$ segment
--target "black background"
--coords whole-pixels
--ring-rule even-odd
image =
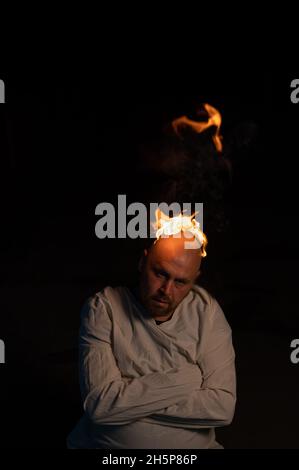
[[[224,139],[235,125],[244,121],[254,122],[259,130],[256,139],[234,163],[234,176],[230,202],[232,214],[229,231],[224,235],[209,233],[209,227],[205,227],[210,243],[203,271],[202,285],[215,295],[232,327],[237,362],[238,400],[234,421],[231,425],[218,431],[218,439],[228,448],[299,448],[298,421],[299,366],[290,362],[290,341],[299,337],[297,297],[297,177],[299,106],[290,102],[290,82],[296,75],[278,76],[274,73],[214,72],[198,68],[197,73],[180,75],[180,69],[163,74],[160,69],[139,71],[129,74],[124,70],[101,70],[95,74],[2,74],[6,87],[6,104],[0,107],[1,203],[1,302],[0,335],[6,345],[6,364],[0,366],[1,419],[1,447],[42,448],[65,448],[66,437],[82,414],[77,373],[77,343],[80,307],[88,296],[106,285],[117,285],[134,278],[141,245],[135,240],[98,240],[94,234],[96,204],[105,201],[116,203],[118,194],[127,194],[128,202],[147,200],[154,182],[141,178],[137,170],[136,143],[171,119],[187,113],[205,101],[220,109],[223,120],[222,132]]]

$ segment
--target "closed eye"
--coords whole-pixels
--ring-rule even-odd
[[[157,270],[155,270],[155,275],[159,278],[164,278],[162,279],[166,278],[166,280],[169,276],[167,275],[169,274],[163,271]]]

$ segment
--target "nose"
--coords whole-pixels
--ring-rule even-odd
[[[163,284],[161,285],[160,290],[163,295],[170,297],[171,290],[172,286],[172,284],[170,280],[165,280]]]

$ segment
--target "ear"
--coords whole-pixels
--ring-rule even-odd
[[[144,261],[148,254],[148,250],[146,249],[144,249],[144,251],[141,257],[140,258],[138,265],[138,270],[140,273],[142,269],[144,264]]]

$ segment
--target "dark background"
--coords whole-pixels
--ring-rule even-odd
[[[208,255],[204,263],[201,282],[219,301],[233,330],[238,379],[238,399],[235,417],[231,426],[218,430],[218,438],[227,448],[299,448],[298,423],[299,366],[290,362],[290,341],[299,337],[297,298],[297,140],[299,120],[299,106],[290,102],[290,82],[296,75],[280,77],[272,73],[213,73],[203,69],[192,75],[192,81],[184,81],[175,74],[163,74],[158,69],[155,73],[147,71],[133,74],[103,72],[89,75],[1,75],[6,85],[6,104],[0,107],[1,203],[1,290],[0,335],[6,346],[6,364],[0,366],[1,447],[64,448],[66,437],[82,413],[77,373],[77,344],[80,307],[89,295],[107,285],[117,285],[134,279],[142,243],[132,240],[98,240],[93,230],[98,217],[93,213],[97,204],[104,201],[116,203],[118,194],[127,194],[128,203],[146,200],[154,193],[155,183],[149,178],[140,178],[135,144],[151,137],[166,121],[189,112],[203,102],[208,102],[220,110],[223,120],[222,132],[224,139],[241,122],[253,122],[259,132],[247,148],[234,155],[234,177],[229,200],[230,224],[226,234],[214,233],[205,228],[209,240]]]

